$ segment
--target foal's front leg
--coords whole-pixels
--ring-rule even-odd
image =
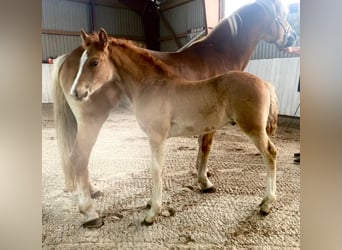
[[[103,221],[95,210],[92,199],[91,194],[92,196],[93,187],[89,180],[88,164],[91,152],[97,138],[100,129],[106,117],[103,118],[91,123],[85,122],[80,122],[78,128],[78,132],[76,138],[75,144],[70,156],[70,163],[74,171],[76,180],[78,197],[78,205],[80,212],[86,216],[86,221],[83,225],[86,227],[99,227],[103,225]]]
[[[196,167],[198,174],[198,182],[202,191],[205,192],[214,192],[215,190],[214,186],[210,181],[208,178],[207,173],[208,172],[207,168],[207,164],[209,155],[211,148],[212,143],[215,132],[199,136],[198,142],[199,144],[198,157],[197,155]]]
[[[152,186],[152,194],[151,207],[146,216],[142,224],[147,225],[151,225],[155,219],[155,218],[161,210],[162,204],[162,186],[163,156],[163,152],[165,140],[158,140],[150,139],[151,154],[152,158],[151,164]]]

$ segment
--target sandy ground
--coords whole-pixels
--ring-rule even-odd
[[[217,189],[216,193],[202,194],[196,185],[195,166],[197,147],[197,138],[172,138],[168,140],[165,150],[165,161],[163,182],[163,209],[161,214],[153,225],[148,227],[140,225],[147,211],[145,206],[150,197],[151,189],[151,181],[149,169],[150,153],[147,138],[138,126],[133,113],[129,109],[118,108],[113,111],[101,131],[91,156],[89,168],[95,184],[104,194],[94,200],[97,210],[104,219],[104,226],[98,229],[86,229],[82,227],[85,217],[78,212],[75,193],[64,193],[64,183],[60,160],[58,156],[52,114],[52,105],[43,104],[42,125],[42,249],[266,249],[300,249],[300,165],[293,164],[293,154],[299,151],[299,121],[295,118],[288,127],[290,118],[280,118],[277,134],[272,139],[278,150],[277,189],[277,200],[274,204],[271,212],[267,217],[260,216],[258,206],[264,195],[266,171],[260,155],[251,141],[235,126],[228,126],[217,131],[212,151],[209,158],[210,179]],[[174,216],[169,213],[170,209],[176,210]]]

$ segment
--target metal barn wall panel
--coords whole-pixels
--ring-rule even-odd
[[[90,14],[89,4],[87,3],[69,1],[61,0],[42,0],[42,28],[45,29],[57,30],[70,31],[78,31],[82,28],[88,30],[90,29]]]
[[[161,43],[161,46],[160,50],[166,52],[173,52],[178,50],[179,49],[176,43],[172,40],[166,40]],[[189,40],[186,37],[178,39],[179,40],[181,44],[185,45]]]
[[[42,103],[53,103],[53,92],[52,80],[53,64],[42,64]]]
[[[69,52],[81,45],[81,40],[80,36],[55,35],[43,34],[42,37],[42,53],[43,59],[50,57],[56,58],[55,57]]]
[[[264,41],[260,41],[257,46],[253,54],[251,59],[253,60],[256,59],[263,59],[280,58],[284,56],[286,54],[284,53],[279,51],[279,50],[274,44],[268,43]],[[286,57],[288,57],[287,55]]]
[[[143,38],[144,36],[142,17],[135,12],[128,9],[113,8],[106,6],[96,5],[95,9],[96,23],[97,29],[101,28],[105,28],[108,33],[120,36],[124,36],[139,37]]]
[[[251,60],[247,66],[245,71],[256,75],[273,84],[276,90],[277,95],[279,104],[279,114],[283,115],[294,116],[300,117],[300,107],[296,114],[296,111],[300,104],[300,92],[298,92],[298,85],[300,73],[300,57],[296,57],[292,58],[279,58],[269,59]]]
[[[81,28],[87,31],[92,31],[91,8],[90,1],[82,0],[42,0],[42,51],[43,61],[46,61],[48,57],[54,57],[63,54],[72,50],[81,44],[79,36]],[[95,1],[94,12],[96,28],[97,30],[101,27],[105,28],[109,34],[123,37],[143,43],[144,39],[143,24],[141,16],[137,14],[133,11],[128,9],[117,0],[102,0],[100,1]]]
[[[184,45],[205,28],[206,25],[203,2],[202,0],[194,0],[178,6],[162,11],[161,13],[169,23],[178,40],[182,39],[181,40],[182,45]],[[170,31],[166,26],[162,20],[160,26],[161,48],[162,51],[174,51],[178,49],[177,45],[172,40]],[[174,45],[173,46],[169,43],[172,41]],[[185,42],[182,38],[186,38]],[[161,7],[162,10],[162,4]]]

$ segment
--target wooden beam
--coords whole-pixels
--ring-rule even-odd
[[[113,0],[95,0],[94,3],[95,5],[99,5],[104,6],[116,8],[129,9],[128,7],[123,4],[116,2],[111,1]],[[91,0],[67,0],[65,1],[75,2],[86,3],[90,4],[91,2]]]
[[[42,34],[54,35],[58,35],[75,36],[80,36],[80,31],[70,31],[58,30],[42,29]]]
[[[194,1],[196,0],[175,0],[173,1],[167,1],[166,3],[162,3],[160,6],[160,11],[162,12],[167,10],[170,9],[174,8],[181,5],[186,4],[190,2]]]
[[[52,35],[56,35],[73,36],[80,36],[80,31],[72,31],[56,30],[46,29],[42,29],[42,34]],[[130,36],[114,34],[107,34],[109,35],[118,38],[122,38],[134,41],[141,41],[145,42],[145,41],[144,37],[136,36]]]

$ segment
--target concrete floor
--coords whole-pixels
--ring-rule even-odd
[[[265,188],[265,168],[261,158],[252,142],[235,126],[226,127],[217,131],[212,151],[209,158],[210,179],[217,189],[216,193],[201,194],[197,186],[194,166],[197,153],[197,138],[170,138],[165,149],[165,157],[163,195],[163,209],[155,224],[148,227],[140,225],[147,211],[145,206],[150,197],[151,189],[151,180],[149,172],[150,154],[147,138],[138,126],[132,111],[122,108],[115,109],[103,127],[91,156],[89,167],[91,176],[96,186],[102,191],[103,195],[93,200],[100,215],[104,217],[104,226],[98,229],[86,229],[82,227],[85,217],[78,212],[76,201],[76,194],[63,192],[64,183],[60,160],[58,156],[52,112],[52,105],[44,103],[42,113],[42,217],[43,249],[300,249],[300,165],[293,164],[293,154],[299,151],[299,119],[293,119],[289,127],[290,118],[281,117],[277,134],[272,140],[278,149],[277,198],[269,215],[265,217],[259,215],[258,206],[262,199]],[[177,211],[172,217],[168,211],[171,208]]]

